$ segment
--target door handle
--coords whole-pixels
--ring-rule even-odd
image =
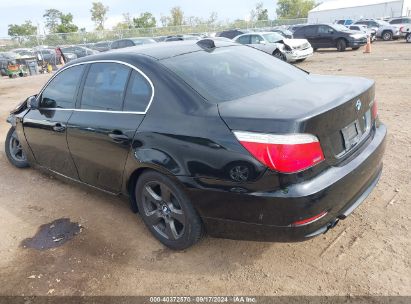
[[[125,135],[120,131],[111,131],[113,132],[108,134],[108,135],[114,142],[118,143],[122,143],[127,142],[129,141],[129,137],[126,135]]]
[[[53,131],[58,132],[64,132],[66,129],[66,127],[60,123],[57,123],[52,127]]]

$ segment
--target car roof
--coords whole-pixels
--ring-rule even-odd
[[[73,61],[77,63],[84,61],[103,60],[107,59],[111,60],[118,55],[123,58],[129,58],[131,59],[140,56],[147,56],[157,60],[160,60],[185,54],[205,50],[197,43],[202,40],[185,40],[183,41],[163,42],[134,46],[126,48],[118,49],[107,52],[89,56]],[[223,39],[210,39],[214,41],[216,48],[232,46],[239,46],[235,42]]]

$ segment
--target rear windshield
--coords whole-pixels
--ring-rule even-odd
[[[218,48],[211,52],[201,51],[186,54],[162,60],[163,64],[179,76],[202,96],[206,99],[212,102],[219,103],[236,99],[252,95],[282,86],[291,82],[307,77],[307,73],[291,65],[281,61],[268,54],[246,46],[231,46]]]

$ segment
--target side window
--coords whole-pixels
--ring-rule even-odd
[[[237,40],[238,43],[243,44],[250,44],[250,35],[246,35],[239,37]]]
[[[329,34],[331,29],[329,26],[324,25],[320,25],[318,28],[318,33],[321,34]]]
[[[40,104],[40,108],[66,108],[71,109],[75,107],[75,104],[77,89],[79,85],[84,68],[84,65],[77,66],[71,67],[59,73],[48,85],[43,92],[41,98]]]
[[[113,49],[117,49],[118,47],[118,41],[116,41],[112,43],[111,48]]]
[[[140,112],[144,112],[148,105],[150,101],[152,94],[152,90],[150,85],[146,79],[139,73],[133,70],[128,86],[124,103],[123,111]]]
[[[251,44],[260,44],[260,40],[261,41],[264,39],[261,36],[257,35],[251,35]]]
[[[305,27],[307,28],[303,29],[304,31],[304,35],[307,36],[314,36],[316,33],[316,27],[314,26],[308,26],[310,27]]]
[[[402,23],[402,19],[395,19],[391,21],[390,24],[401,24]]]
[[[125,92],[125,88],[130,72],[130,68],[120,64],[114,63],[96,63],[91,65],[85,83],[82,96],[81,105],[81,109],[108,110],[117,111],[121,111]]]
[[[337,23],[337,24],[344,25],[345,24],[345,20],[339,20]]]

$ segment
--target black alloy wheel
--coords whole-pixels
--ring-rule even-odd
[[[147,171],[142,174],[137,181],[136,192],[136,199],[139,212],[146,225],[155,237],[165,245],[172,249],[181,250],[189,247],[195,243],[201,238],[203,231],[201,220],[192,206],[184,192],[172,181],[166,176],[154,171]]]
[[[8,132],[7,137],[6,135],[5,147],[6,155],[9,161],[15,166],[19,168],[24,168],[29,166],[26,155],[25,154],[22,147],[16,131],[14,127],[12,127]]]

